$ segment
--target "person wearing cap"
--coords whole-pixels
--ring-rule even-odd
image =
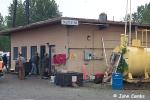
[[[20,53],[18,58],[17,59],[18,66],[19,74],[19,79],[21,80],[25,79],[25,71],[24,67],[25,61],[26,63],[24,56],[23,58],[21,53]]]

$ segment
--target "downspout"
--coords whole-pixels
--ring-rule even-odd
[[[93,52],[92,51],[93,55],[96,56],[94,55],[94,31],[92,32],[92,48],[93,50],[92,50]],[[93,75],[94,75],[94,65],[95,65],[94,60],[92,61],[92,66],[93,66]],[[92,58],[93,59],[93,58]]]
[[[70,54],[69,41],[69,30],[70,26],[66,26],[67,32],[66,36],[67,40],[66,38],[67,42],[67,48],[65,45],[65,47],[67,50],[67,58],[65,59],[69,60]]]

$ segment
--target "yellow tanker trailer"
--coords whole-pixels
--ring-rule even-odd
[[[147,33],[150,32],[150,30],[148,30],[144,29],[146,30],[140,30],[142,34],[141,35],[142,39],[140,40],[137,39],[137,33],[136,35],[136,39],[133,39],[132,42],[131,46],[127,46],[128,42],[128,36],[124,34],[121,35],[121,41],[120,46],[116,47],[113,51],[113,53],[111,57],[111,63],[115,69],[115,71],[118,71],[123,73],[124,75],[124,80],[128,82],[150,82],[150,48],[147,47]],[[145,40],[143,40],[143,34],[145,34]],[[143,42],[144,41],[146,42]]]

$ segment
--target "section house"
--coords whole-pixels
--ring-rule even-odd
[[[48,53],[51,58],[51,66],[55,66],[56,70],[60,70],[64,69],[65,70],[78,72],[82,72],[83,68],[83,64],[84,65],[86,66],[87,74],[93,74],[99,72],[104,72],[106,68],[106,62],[104,52],[103,53],[104,48],[105,48],[108,65],[109,67],[109,61],[111,53],[114,48],[120,44],[120,35],[125,33],[124,32],[125,28],[124,30],[125,23],[123,22],[110,21],[106,20],[107,21],[101,21],[98,19],[90,19],[76,18],[62,17],[58,17],[60,18],[55,18],[30,24],[25,26],[22,26],[5,30],[0,32],[1,35],[10,35],[11,41],[11,69],[15,69],[15,61],[18,56],[18,53],[21,52],[28,62],[35,52],[38,52],[41,59],[42,59],[45,53]],[[150,25],[143,24],[143,25],[133,23],[132,26],[132,38],[136,37],[135,36],[135,30],[138,29],[150,29]],[[150,39],[148,42],[148,48],[150,45]],[[150,34],[148,32],[148,38],[150,38]],[[141,39],[141,34],[137,37]]]

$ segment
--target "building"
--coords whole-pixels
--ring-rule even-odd
[[[57,70],[61,70],[64,69],[70,71],[75,71],[82,72],[83,66],[84,65],[86,66],[87,74],[93,74],[99,72],[104,72],[107,66],[106,63],[104,52],[104,48],[105,48],[107,60],[109,65],[109,61],[111,53],[114,48],[120,44],[120,34],[124,34],[124,22],[120,22],[104,20],[94,19],[71,18],[67,17],[58,17],[60,18],[55,18],[44,21],[37,22],[35,23],[6,30],[0,32],[1,35],[10,35],[11,39],[11,68],[14,69],[15,65],[15,61],[18,56],[18,52],[22,52],[23,56],[29,61],[29,59],[33,56],[35,52],[38,52],[41,58],[42,59],[45,53],[48,53],[52,60],[50,65],[54,65]],[[150,25],[141,25],[133,23],[132,26],[132,38],[136,37],[135,36],[135,30],[138,29],[146,29],[144,28],[150,29]],[[139,37],[137,38],[141,38],[141,34],[137,36]],[[150,41],[149,39],[148,45],[150,46]],[[150,36],[148,33],[148,37],[150,38]],[[54,58],[55,60],[55,65],[54,63]]]

